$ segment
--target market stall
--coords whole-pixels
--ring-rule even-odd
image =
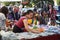
[[[13,33],[12,31],[8,31],[6,32],[2,30],[1,29],[0,33],[2,37],[2,40],[22,40],[20,39],[27,40],[60,40],[60,27],[59,26],[57,27],[53,26],[49,26],[48,30],[47,27],[43,27],[45,28],[45,31],[37,34],[37,33],[26,32],[18,33]]]

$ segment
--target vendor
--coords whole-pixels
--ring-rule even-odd
[[[28,31],[33,32],[39,32],[34,30],[33,30],[28,27],[29,26],[28,23],[28,19],[32,19],[33,17],[33,11],[29,10],[25,13],[24,14],[15,25],[13,29],[13,32],[16,33],[24,32]]]

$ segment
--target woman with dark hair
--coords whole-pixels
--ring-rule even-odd
[[[27,26],[29,26],[28,23],[28,19],[32,19],[33,15],[33,11],[29,10],[19,19],[19,20],[15,25],[13,29],[14,34],[15,33],[18,33],[28,31],[33,32],[37,32],[39,31],[32,30]]]
[[[55,25],[56,21],[55,23],[56,20],[56,16],[57,12],[53,7],[54,6],[50,4],[49,7],[49,13],[51,20]]]
[[[56,18],[57,11],[52,7],[54,6],[50,4],[49,7],[49,14],[51,19],[53,20],[57,19]]]
[[[8,8],[4,6],[3,6],[0,11],[2,13],[5,15],[6,18],[8,13]]]
[[[41,13],[41,16],[38,16],[38,19],[40,23],[40,26],[42,24],[47,25],[49,18],[48,20],[48,15],[46,11],[43,10]]]
[[[3,6],[0,11],[0,29],[5,30],[6,21],[8,10],[5,6]]]

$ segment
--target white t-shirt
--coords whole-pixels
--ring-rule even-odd
[[[5,29],[5,25],[6,19],[5,15],[2,13],[0,13],[0,27],[1,29]]]

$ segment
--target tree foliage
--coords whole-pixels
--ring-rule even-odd
[[[54,4],[53,0],[29,0],[30,4],[29,2],[30,5],[33,4],[35,5],[41,1],[48,1],[48,3],[53,5]],[[42,4],[41,2],[40,4]]]
[[[60,0],[57,0],[57,4],[60,5]]]
[[[52,4],[54,4],[53,0],[33,0],[32,2],[36,4],[37,3],[40,1],[47,1]],[[30,0],[30,1],[31,1],[32,0]]]
[[[15,2],[3,2],[6,6],[10,6],[8,5],[13,4],[14,6]]]

